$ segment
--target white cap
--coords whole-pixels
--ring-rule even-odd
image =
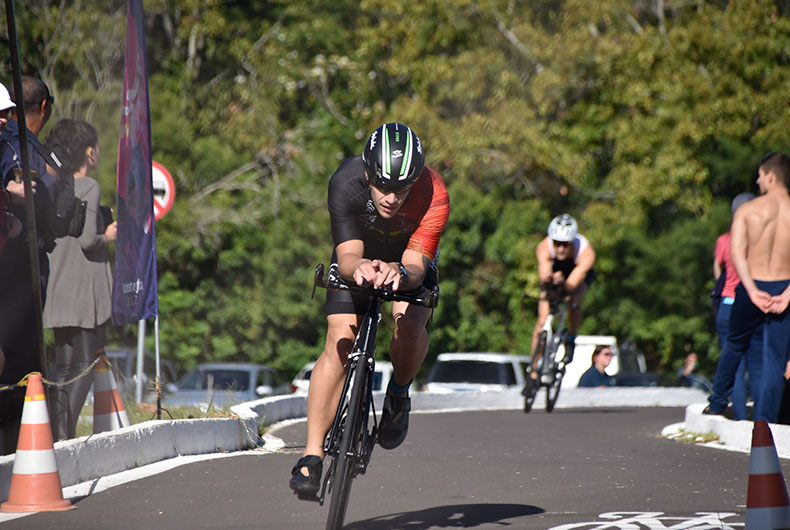
[[[17,107],[11,99],[9,93],[5,86],[2,84],[0,84],[0,111],[1,111]]]

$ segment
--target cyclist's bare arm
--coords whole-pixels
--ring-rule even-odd
[[[579,254],[574,268],[568,277],[565,282],[565,288],[566,292],[574,292],[582,283],[590,270],[594,265],[596,257],[594,250],[591,245],[587,245]]]
[[[362,240],[358,239],[352,239],[342,242],[336,246],[336,252],[339,272],[347,280],[353,279],[359,286],[365,281],[372,283],[375,278],[375,271],[369,261],[363,258],[364,252],[364,244]]]
[[[541,286],[553,284],[553,265],[548,238],[544,238],[538,245],[536,249],[537,264],[539,281]]]
[[[337,245],[336,250],[339,271],[344,278],[351,279],[359,286],[366,282],[377,288],[391,284],[394,291],[415,289],[422,285],[430,261],[421,253],[407,249],[403,253],[401,261],[407,272],[404,285],[401,285],[402,276],[398,263],[364,258],[364,244],[362,240],[355,239],[346,241]]]
[[[431,262],[431,260],[422,253],[408,248],[402,254],[401,262],[407,272],[407,276],[402,286],[399,286],[400,290],[409,291],[418,289],[422,285]],[[394,287],[395,291],[399,289]],[[399,270],[398,275],[400,278]]]

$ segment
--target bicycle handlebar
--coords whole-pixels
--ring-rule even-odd
[[[314,298],[316,287],[320,287],[330,290],[346,290],[352,293],[369,296],[380,299],[384,301],[401,301],[428,308],[434,308],[438,305],[439,295],[439,290],[438,285],[425,296],[421,296],[423,289],[421,288],[416,291],[406,292],[399,292],[393,291],[390,284],[382,288],[374,288],[368,285],[359,286],[354,283],[350,283],[343,279],[338,273],[336,278],[330,271],[329,277],[324,280],[324,273],[325,269],[324,264],[317,264],[315,271],[313,293]]]

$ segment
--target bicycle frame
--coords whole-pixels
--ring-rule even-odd
[[[372,391],[377,329],[381,318],[380,308],[384,301],[403,301],[432,309],[438,302],[438,287],[427,296],[416,293],[405,293],[395,292],[390,289],[374,289],[368,286],[361,287],[345,282],[336,270],[331,269],[326,283],[323,278],[324,266],[320,263],[315,270],[313,297],[317,286],[329,289],[345,290],[369,296],[369,303],[360,325],[349,359],[349,364],[335,417],[324,441],[324,452],[331,460],[324,478],[318,502],[322,506],[327,493],[332,493],[326,530],[334,530],[342,527],[350,493],[351,484],[355,476],[366,473],[376,439],[377,423]],[[374,425],[370,429],[371,416]]]
[[[559,349],[559,346],[567,332],[565,327],[568,311],[568,304],[563,297],[556,300],[550,300],[550,310],[543,327],[542,331],[546,332],[546,341],[542,356],[541,362],[543,366],[541,370],[541,383],[549,383],[546,379],[552,377],[551,373],[558,362],[555,357]],[[556,333],[553,325],[556,318],[558,322],[556,328]],[[548,374],[546,368],[549,368]]]
[[[525,398],[524,405],[524,412],[529,413],[532,408],[537,394],[541,387],[546,387],[546,411],[551,413],[557,401],[564,373],[564,366],[561,359],[556,359],[560,344],[566,340],[567,332],[565,325],[569,305],[564,295],[548,298],[550,306],[549,312],[538,336],[530,368],[538,374],[536,380],[529,375],[523,394]]]

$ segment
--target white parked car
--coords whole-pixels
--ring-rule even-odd
[[[501,391],[507,389],[520,389],[524,387],[527,368],[529,364],[530,358],[526,356],[498,353],[477,353],[443,353],[438,356],[428,375],[424,390],[430,392],[445,393],[468,390],[485,391]]]
[[[391,363],[387,361],[381,361],[377,360],[375,363],[373,386],[373,391],[382,391],[386,389],[393,372],[393,368]],[[291,382],[291,390],[293,393],[307,395],[309,387],[309,382],[315,362],[310,362],[302,368]]]
[[[207,363],[199,365],[185,375],[177,385],[169,385],[168,392],[163,399],[164,405],[179,406],[196,406],[205,408],[210,403],[220,407],[229,407],[239,403],[253,401],[268,396],[288,393],[289,388],[273,368],[263,364],[245,363]]]

